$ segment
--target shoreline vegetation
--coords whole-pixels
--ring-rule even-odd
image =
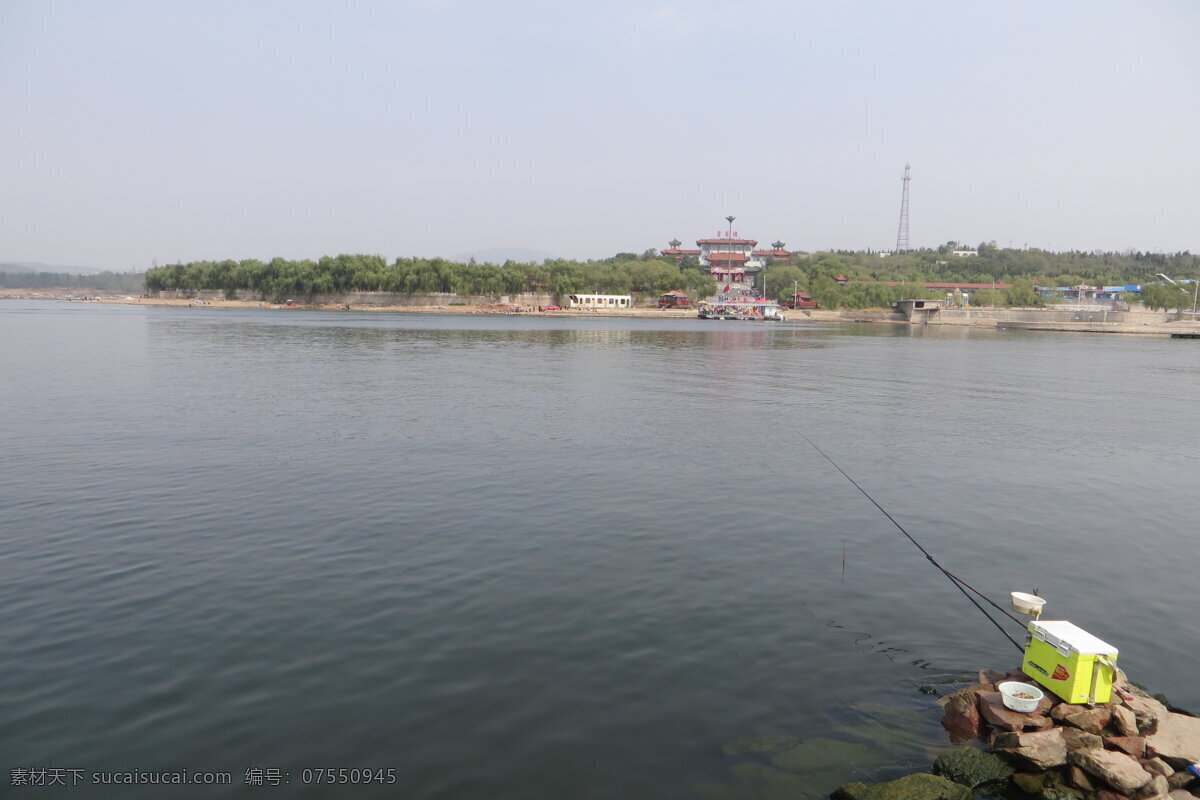
[[[548,259],[540,263],[506,261],[502,264],[451,261],[440,258],[397,258],[390,263],[380,255],[342,254],[314,259],[231,260],[182,263],[153,268],[145,274],[146,293],[216,291],[231,299],[244,292],[273,302],[359,292],[494,298],[542,295],[553,305],[571,294],[633,295],[635,305],[652,304],[663,291],[682,290],[695,301],[716,294],[720,288],[695,256],[664,255],[652,248],[638,254],[629,252],[594,261]],[[890,307],[901,299],[946,299],[946,290],[927,287],[927,283],[974,284],[969,303],[975,306],[1036,307],[1047,305],[1037,286],[1068,287],[1138,284],[1147,288],[1139,297],[1148,308],[1164,310],[1184,305],[1183,291],[1158,276],[1169,273],[1183,279],[1200,274],[1200,257],[1190,254],[1049,252],[998,248],[993,242],[966,249],[953,240],[942,246],[898,253],[843,251],[792,254],[772,260],[754,280],[765,298],[782,301],[798,290],[807,293],[824,309],[855,310]]]
[[[45,290],[70,287],[80,294],[92,289],[127,295],[171,293],[186,296],[212,292],[228,300],[252,299],[266,303],[312,303],[315,298],[362,293],[381,293],[405,296],[435,295],[498,305],[505,298],[540,298],[534,305],[566,305],[562,300],[572,294],[632,295],[635,307],[654,305],[661,293],[680,289],[695,301],[714,295],[720,288],[694,255],[677,257],[651,248],[641,253],[623,252],[601,260],[547,259],[540,263],[507,261],[502,264],[452,261],[441,258],[397,258],[390,262],[380,255],[346,254],[309,259],[195,261],[154,267],[143,273],[102,273],[96,276],[4,271],[0,264],[0,289]],[[1138,285],[1142,290],[1137,298],[1150,310],[1191,309],[1195,293],[1173,282],[1200,279],[1200,256],[1189,253],[1093,252],[1000,248],[993,241],[971,246],[952,241],[940,246],[895,253],[864,251],[795,252],[773,259],[755,280],[765,298],[783,301],[796,291],[807,293],[825,310],[888,309],[901,299],[948,299],[945,288],[933,289],[925,284],[970,284],[970,307],[1036,308],[1054,304],[1038,294],[1038,286],[1068,290],[1092,287]]]
[[[1200,321],[1193,321],[1190,314],[1143,311],[1112,312],[1102,303],[1093,310],[1064,310],[1052,307],[1032,308],[984,308],[944,309],[928,321],[909,320],[895,310],[883,308],[850,310],[787,310],[787,321],[816,324],[827,323],[871,323],[923,327],[975,327],[1070,332],[1117,333],[1159,336],[1178,334],[1200,337]],[[408,304],[387,302],[377,295],[370,296],[371,303],[340,302],[296,303],[276,303],[251,299],[224,299],[219,293],[201,292],[191,297],[160,297],[110,294],[106,293],[83,295],[67,290],[29,290],[0,289],[0,299],[32,299],[175,308],[199,307],[269,311],[379,312],[407,314],[478,315],[482,314],[539,317],[596,318],[696,319],[696,309],[659,308],[647,306],[622,309],[576,309],[540,310],[537,304],[529,302],[505,303],[491,302],[486,298],[473,298],[476,302]],[[737,329],[743,329],[736,323],[730,323]]]
[[[695,301],[717,294],[720,288],[694,256],[676,258],[651,249],[595,261],[548,259],[541,263],[466,263],[437,258],[398,258],[391,262],[378,255],[324,256],[316,260],[254,259],[178,263],[149,269],[143,276],[127,272],[115,286],[108,273],[89,290],[87,276],[0,272],[0,298],[17,296],[127,302],[168,307],[201,305],[228,308],[304,308],[325,310],[447,314],[541,314],[561,316],[694,317],[694,309],[658,309],[656,300],[664,292],[682,290]],[[872,322],[1154,334],[1195,333],[1193,280],[1200,277],[1200,256],[1190,254],[1049,252],[1000,248],[991,241],[969,248],[952,241],[942,246],[898,253],[843,251],[791,254],[771,262],[755,279],[764,297],[783,301],[797,290],[809,294],[820,307],[786,312],[792,321],[835,322]],[[1056,287],[1060,296],[1106,286],[1119,288],[1137,286],[1139,304],[1104,301],[1062,304],[1040,295],[1038,287]],[[631,295],[632,309],[569,309],[570,294]],[[937,309],[904,316],[894,310],[900,300],[944,300]]]

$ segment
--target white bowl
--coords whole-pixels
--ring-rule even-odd
[[[1019,613],[1034,615],[1039,615],[1045,602],[1044,598],[1039,597],[1031,594],[1020,592],[1011,592],[1011,604],[1013,609]]]
[[[1007,681],[998,684],[997,688],[1001,692],[1003,704],[1009,709],[1018,712],[1027,713],[1035,711],[1045,694],[1038,688],[1020,681]]]

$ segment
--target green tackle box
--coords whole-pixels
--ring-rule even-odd
[[[1067,621],[1034,621],[1029,623],[1027,641],[1022,667],[1024,673],[1068,703],[1106,703],[1111,699],[1118,649]]]

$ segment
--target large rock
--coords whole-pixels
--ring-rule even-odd
[[[933,765],[933,772],[955,782],[971,788],[989,783],[1009,780],[1014,772],[1013,768],[997,756],[983,752],[972,747],[964,747],[938,756]]]
[[[1140,789],[1134,796],[1135,800],[1165,800],[1170,792],[1170,788],[1167,779],[1160,775],[1154,775],[1152,780]]]
[[[1044,692],[1043,697],[1039,700],[1036,712],[1038,714],[1049,715],[1053,709],[1063,702],[1051,692]]]
[[[1179,767],[1200,762],[1200,718],[1173,713],[1167,713],[1159,722],[1157,732],[1147,738],[1147,745],[1152,754],[1165,760],[1174,766]]]
[[[1094,749],[1103,749],[1104,745],[1104,741],[1102,737],[1075,728],[1067,727],[1061,727],[1057,729],[1061,731],[1069,750]]]
[[[1036,713],[1023,713],[1013,711],[1004,706],[1002,696],[998,693],[985,693],[979,697],[979,709],[984,720],[989,724],[1002,730],[1011,731],[1021,731],[1027,729],[1041,730],[1053,726],[1053,721],[1049,718]]]
[[[1168,778],[1175,773],[1175,769],[1159,758],[1154,758],[1142,762],[1144,768],[1153,774],[1158,774]]]
[[[1179,789],[1190,786],[1196,779],[1193,774],[1185,770],[1181,770],[1168,776],[1168,784],[1172,790]]]
[[[1040,797],[1044,800],[1085,800],[1086,796],[1085,792],[1081,790],[1061,784],[1051,784],[1042,789]]]
[[[1094,785],[1088,774],[1076,766],[1072,765],[1068,767],[1065,777],[1067,784],[1079,789],[1089,792],[1094,790]]]
[[[1124,736],[1134,736],[1139,735],[1140,731],[1138,729],[1134,712],[1129,708],[1123,705],[1112,705],[1112,722],[1118,734]]]
[[[1022,733],[1012,732],[998,734],[992,741],[993,750],[1015,757],[1019,763],[1035,769],[1046,770],[1067,763],[1067,745],[1062,728],[1056,728],[1041,731]]]
[[[971,800],[973,794],[969,788],[941,777],[925,773],[917,773],[889,782],[873,785],[858,783],[846,784],[835,791],[831,796],[832,800]]]
[[[951,742],[957,744],[982,737],[983,728],[978,703],[979,696],[989,689],[981,685],[959,690],[941,701],[943,712],[941,723],[948,731]]]
[[[1125,753],[1139,759],[1145,758],[1146,753],[1146,741],[1145,737],[1137,736],[1111,736],[1105,738],[1105,746]]]
[[[1093,734],[1099,734],[1104,730],[1111,720],[1112,714],[1111,710],[1103,706],[1090,707],[1074,705],[1064,703],[1055,707],[1051,713],[1052,719]]]
[[[1140,735],[1150,735],[1156,733],[1159,725],[1170,713],[1166,706],[1157,700],[1148,696],[1136,689],[1131,689],[1129,699],[1123,699],[1122,704],[1134,713]]]
[[[1031,795],[1039,795],[1050,779],[1050,774],[1043,772],[1036,773],[1017,773],[1013,775],[1012,780],[1015,785],[1022,791]]]
[[[1101,779],[1118,791],[1127,795],[1137,791],[1151,781],[1152,777],[1135,759],[1124,753],[1100,749],[1071,750],[1068,754],[1068,761],[1093,776]]]

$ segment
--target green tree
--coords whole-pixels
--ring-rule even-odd
[[[1166,284],[1146,284],[1141,287],[1141,302],[1147,309],[1168,311],[1173,309],[1188,310],[1192,309],[1192,294],[1178,286]]]
[[[1039,307],[1046,304],[1037,292],[1032,280],[1027,278],[1019,278],[1011,286],[1004,290],[1004,305],[1011,307]]]
[[[796,291],[806,291],[809,283],[809,274],[800,268],[790,264],[775,262],[768,266],[763,274],[770,297],[781,301],[787,299]]]

